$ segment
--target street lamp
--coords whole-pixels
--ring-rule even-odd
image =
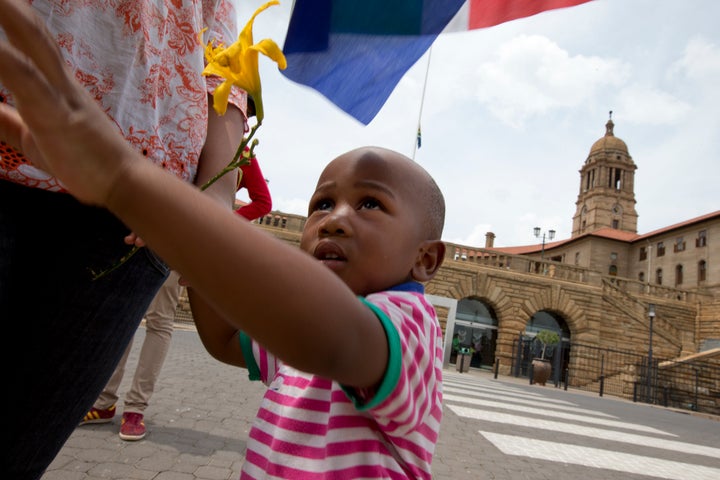
[[[652,349],[653,343],[653,322],[656,315],[655,308],[655,304],[650,303],[648,306],[649,328],[649,336],[648,359],[647,382],[647,387],[648,403],[650,403],[650,394],[652,382],[651,383],[652,371],[652,363],[653,353]]]
[[[534,227],[533,231],[536,238],[542,238],[541,260],[544,260],[544,252],[546,240],[546,232],[541,232],[541,227]],[[547,233],[547,238],[549,242],[554,238],[556,231],[551,229]]]

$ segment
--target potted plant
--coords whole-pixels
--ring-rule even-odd
[[[553,346],[559,343],[560,337],[558,333],[550,330],[540,330],[534,338],[541,344],[541,356],[533,359],[532,363],[533,371],[533,382],[543,386],[550,377],[552,367],[550,361],[545,358],[547,347]]]

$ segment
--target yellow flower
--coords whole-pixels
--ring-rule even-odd
[[[279,4],[278,0],[272,0],[257,9],[241,32],[237,41],[227,48],[222,45],[214,47],[210,41],[204,50],[207,63],[202,75],[216,75],[226,80],[215,90],[213,107],[218,114],[222,115],[226,112],[229,94],[232,86],[236,85],[246,91],[253,99],[255,103],[256,115],[258,123],[262,122],[264,115],[261,84],[258,65],[258,54],[261,53],[277,63],[280,69],[285,69],[287,64],[283,53],[276,43],[270,39],[264,39],[257,44],[253,44],[252,28],[254,20],[259,13],[271,6]]]

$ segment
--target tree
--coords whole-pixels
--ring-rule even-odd
[[[553,346],[560,342],[560,338],[559,334],[553,331],[549,330],[540,330],[535,337],[535,340],[541,343],[542,347],[541,355],[540,359],[545,359],[545,353],[548,346]]]

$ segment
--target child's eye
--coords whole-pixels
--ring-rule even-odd
[[[326,199],[320,199],[316,201],[315,201],[312,206],[311,211],[320,211],[331,210],[333,205],[333,204],[330,200]]]
[[[360,207],[363,209],[377,209],[381,208],[381,203],[377,200],[373,198],[366,198],[360,203]]]

